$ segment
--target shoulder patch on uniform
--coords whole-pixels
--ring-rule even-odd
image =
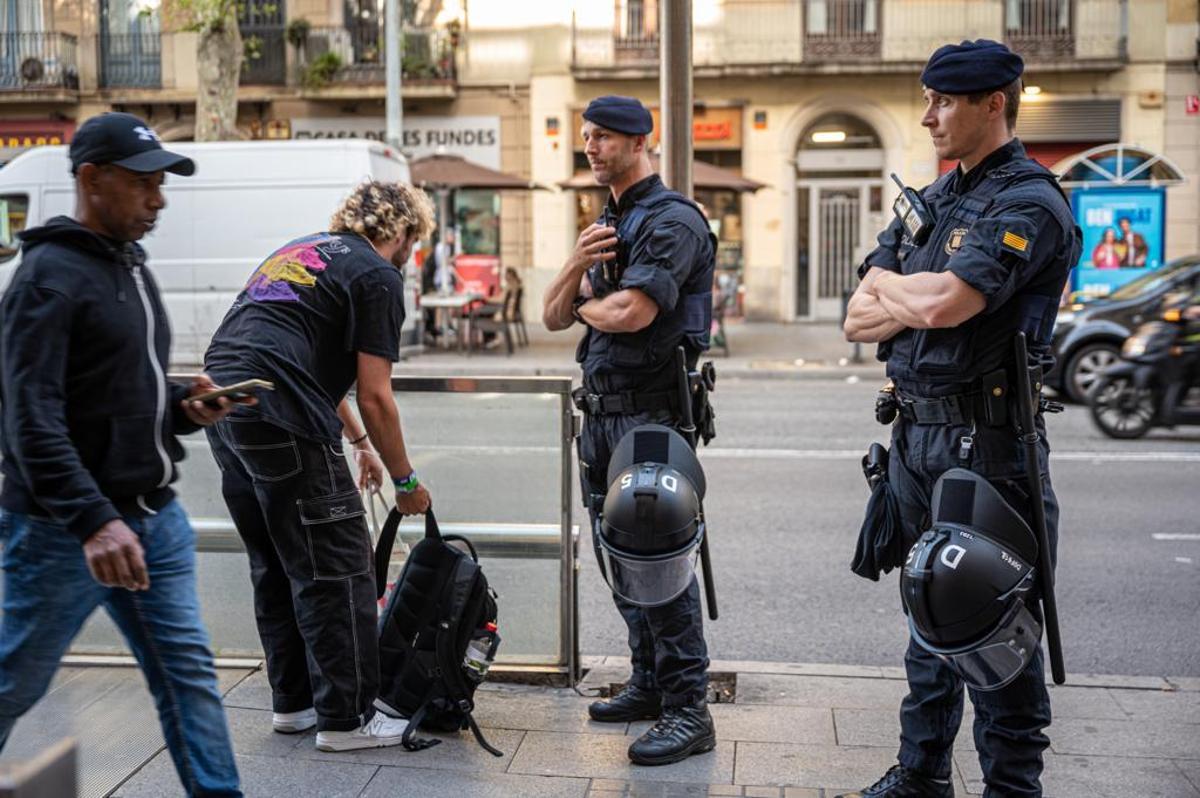
[[[965,227],[959,227],[951,230],[944,246],[945,254],[952,255],[961,248],[963,241],[970,230]]]
[[[1002,244],[1007,247],[1023,254],[1027,252],[1029,244],[1027,239],[1011,231],[1005,231],[1002,238]]]

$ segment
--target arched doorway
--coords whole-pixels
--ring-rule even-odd
[[[797,318],[812,320],[836,320],[841,318],[843,296],[857,285],[855,269],[883,224],[883,181],[884,153],[880,139],[873,127],[853,114],[837,112],[822,115],[807,127],[800,139],[796,156],[797,184],[797,257],[795,306]]]

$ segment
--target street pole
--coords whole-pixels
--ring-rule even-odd
[[[399,0],[386,0],[385,17],[386,98],[385,103],[387,143],[398,150],[402,150],[402,121],[403,117],[401,87],[403,44],[399,14]]]
[[[692,54],[692,0],[660,0],[660,37],[661,147],[660,162],[663,179],[667,186],[690,198],[693,194],[693,160],[692,123],[693,115]]]

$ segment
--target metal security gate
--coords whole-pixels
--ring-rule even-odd
[[[799,315],[816,320],[840,320],[844,293],[854,291],[858,283],[856,272],[860,260],[869,249],[868,245],[881,227],[877,202],[881,185],[880,181],[831,179],[803,181],[801,195],[808,203],[808,208],[801,208],[801,224],[807,223],[807,230],[802,230],[803,246],[808,252],[801,252],[801,262],[807,265],[806,274],[799,275],[798,291],[807,290],[807,302],[798,302]]]

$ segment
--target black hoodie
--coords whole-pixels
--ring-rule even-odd
[[[168,485],[177,477],[175,465],[185,454],[174,435],[197,430],[179,406],[188,388],[166,382],[171,332],[158,288],[145,267],[145,253],[136,243],[117,243],[95,233],[66,216],[22,233],[23,256],[0,306],[0,400],[3,420],[0,506],[10,511],[49,517],[83,541],[107,522],[125,515],[141,516],[162,509],[174,495]]]

